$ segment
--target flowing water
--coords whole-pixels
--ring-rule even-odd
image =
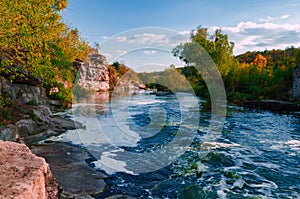
[[[300,198],[300,114],[294,113],[277,113],[265,111],[248,110],[232,106],[227,109],[227,116],[221,132],[210,132],[211,114],[201,111],[202,101],[197,99],[200,111],[196,111],[195,98],[189,94],[185,94],[165,96],[156,96],[145,93],[136,95],[119,97],[111,102],[85,101],[74,106],[74,118],[85,124],[87,128],[70,131],[60,136],[60,140],[67,140],[76,144],[84,145],[93,155],[95,159],[89,161],[91,166],[106,172],[109,176],[106,180],[107,188],[101,198],[119,194],[141,198],[197,198]],[[174,139],[178,144],[167,149],[163,147],[170,145]],[[161,151],[156,154],[151,152]],[[180,130],[182,134],[178,136]]]

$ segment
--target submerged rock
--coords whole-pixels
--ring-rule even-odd
[[[58,191],[58,185],[56,179],[53,177],[48,165],[44,158],[37,157],[36,155],[32,154],[28,147],[23,144],[19,144],[12,142],[5,142],[0,140],[0,198],[11,198],[34,199],[32,198],[41,199],[52,199],[57,197]]]

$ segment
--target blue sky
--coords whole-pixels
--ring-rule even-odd
[[[231,0],[227,1],[205,0],[69,0],[69,4],[63,15],[64,19],[71,27],[78,28],[84,38],[92,44],[96,42],[101,44],[113,38],[118,38],[119,44],[129,41],[125,39],[132,34],[137,34],[135,31],[125,34],[122,32],[138,28],[155,27],[171,29],[179,32],[179,35],[184,35],[188,37],[190,31],[200,25],[207,28],[211,31],[218,27],[222,29],[224,33],[228,34],[230,40],[235,43],[235,48],[234,53],[239,54],[251,50],[259,50],[285,48],[292,45],[296,47],[300,46],[300,0],[277,0],[249,1]],[[143,35],[143,41],[146,41],[144,37],[150,36],[152,41],[156,39],[155,34],[158,34],[160,39],[164,32],[151,34],[148,28],[145,34],[139,32],[138,36]],[[126,50],[122,49],[118,49],[117,43],[114,43],[114,49],[122,54],[126,54]],[[143,50],[144,54],[154,56],[156,50]],[[112,56],[107,52],[103,52],[108,57]],[[159,57],[166,57],[164,54]],[[117,35],[121,33],[122,37]],[[184,40],[178,40],[179,43]]]

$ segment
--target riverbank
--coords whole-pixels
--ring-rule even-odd
[[[292,102],[287,101],[273,100],[262,100],[260,101],[246,101],[243,103],[242,104],[243,107],[248,108],[262,110],[267,110],[277,112],[299,112],[300,110],[300,105]]]

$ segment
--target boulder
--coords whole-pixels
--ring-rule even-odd
[[[0,141],[0,198],[11,198],[34,199],[50,199],[57,198],[58,190],[58,185],[56,179],[53,177],[48,165],[44,158],[38,157],[32,153],[26,145],[12,142],[8,142]]]
[[[46,106],[42,106],[42,105],[40,106],[36,109],[33,110],[33,115],[34,113],[37,117],[38,121],[48,124],[50,123],[50,115],[52,115],[51,110]]]
[[[36,131],[35,126],[36,128],[36,123],[31,119],[23,119],[21,120],[16,123],[17,133],[19,137],[25,137],[33,134],[37,132],[34,131]]]

